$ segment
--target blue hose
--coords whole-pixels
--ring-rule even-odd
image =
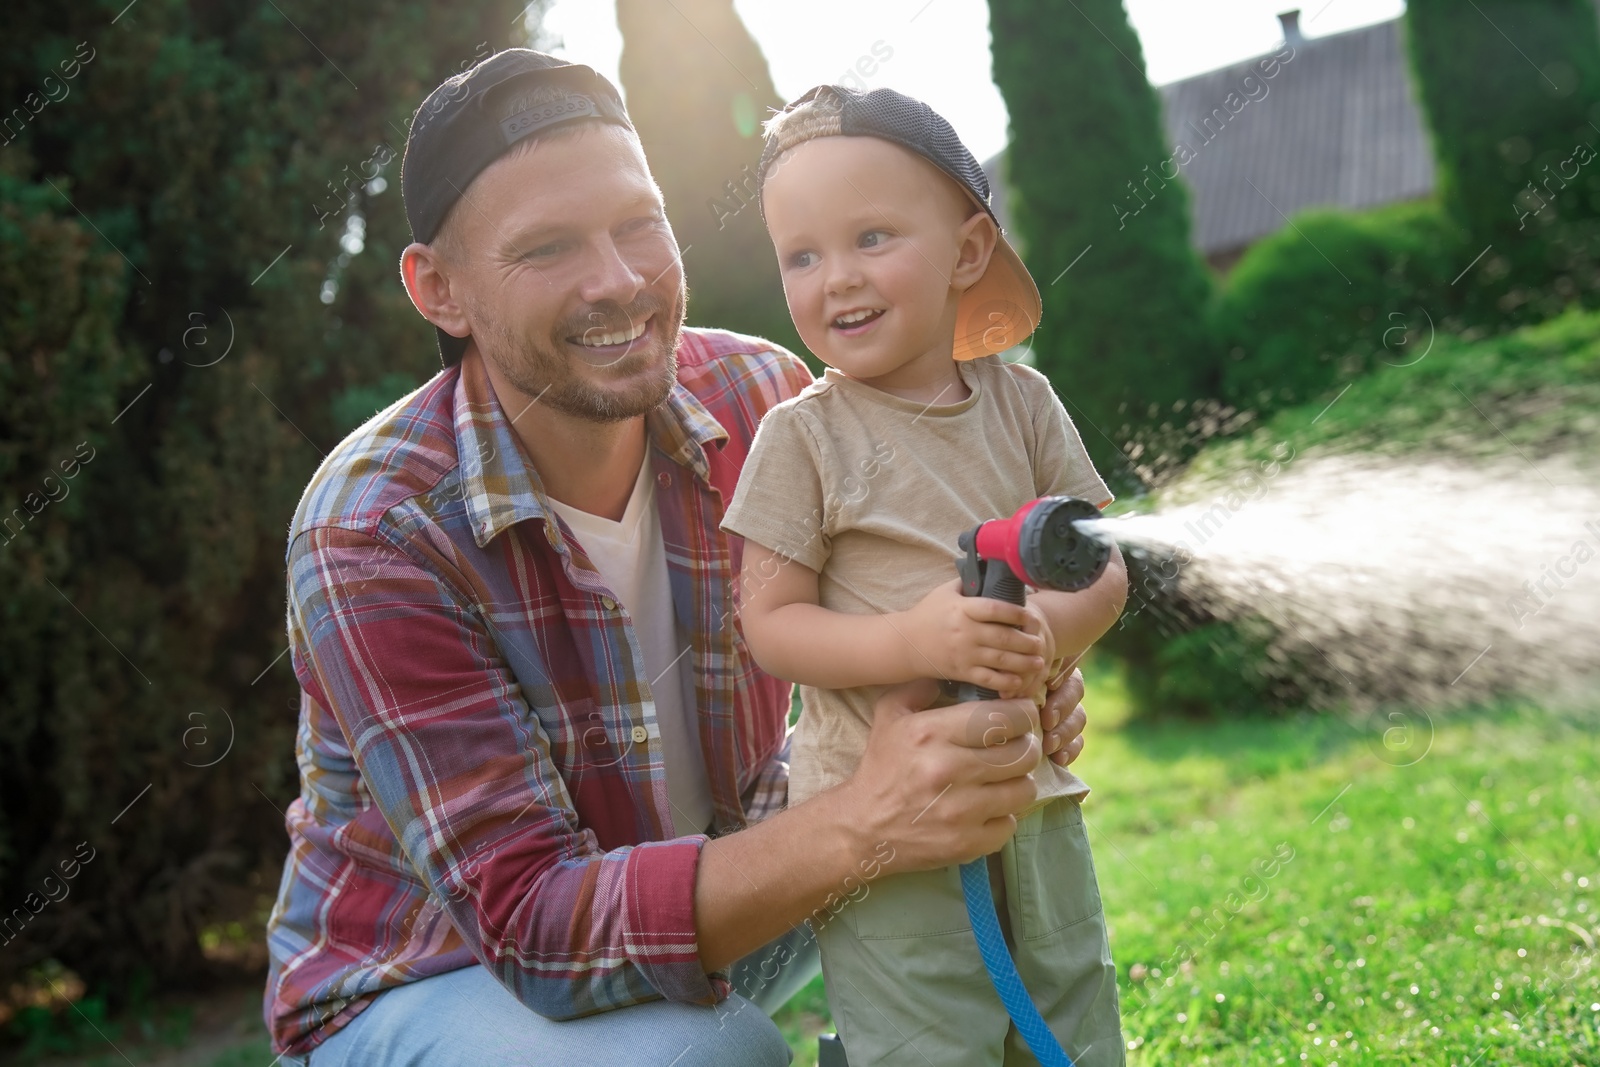
[[[960,874],[968,916],[984,963],[1002,1003],[1035,1057],[1045,1067],[1073,1067],[1073,1063],[1050,1030],[1026,991],[1001,932],[989,880],[986,860],[982,858],[960,865]]]
[[[986,859],[982,858],[960,865],[960,876],[969,920],[988,974],[1009,1016],[1042,1067],[1073,1067],[1073,1063],[1045,1022],[1025,988],[1001,932],[988,875]],[[980,595],[1017,605],[1026,603],[1025,585],[1003,560],[979,558],[977,551],[978,528],[963,534],[958,542],[965,555],[957,562],[964,596]],[[956,702],[994,700],[998,693],[969,682],[954,686]],[[1104,556],[1096,567],[1079,568],[1078,578],[1046,586],[1050,588],[1073,589],[1086,587],[1104,566]],[[1035,540],[1022,548],[1038,553],[1043,532],[1035,527]],[[1028,520],[1061,512],[1035,508]],[[1097,509],[1085,504],[1089,511],[1098,515]],[[1062,498],[1052,498],[1060,505]]]

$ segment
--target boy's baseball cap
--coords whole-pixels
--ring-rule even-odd
[[[607,79],[588,67],[529,49],[507,49],[487,57],[471,68],[449,78],[430,94],[412,117],[402,164],[402,199],[414,242],[431,243],[455,202],[462,197],[475,177],[516,143],[550,128],[576,121],[600,121],[633,129],[618,91]],[[562,94],[548,102],[506,112],[518,91],[543,84],[562,90]],[[447,366],[459,361],[469,342],[435,327],[441,356]]]
[[[1001,352],[1023,342],[1037,327],[1043,312],[1039,293],[1030,273],[1005,236],[989,202],[991,193],[986,174],[947,121],[927,104],[885,87],[865,92],[838,85],[818,85],[785,107],[786,112],[820,97],[838,105],[838,121],[806,125],[794,136],[767,136],[758,170],[758,205],[764,219],[764,204],[761,193],[768,170],[782,153],[807,140],[822,136],[870,136],[890,141],[925,158],[954,180],[995,222],[1000,237],[984,276],[962,294],[958,307],[953,355],[963,361]]]

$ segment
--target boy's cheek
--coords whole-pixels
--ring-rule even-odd
[[[826,326],[821,321],[823,310],[820,296],[812,293],[803,281],[784,280],[786,303],[791,319],[805,346],[815,357],[829,365],[833,365],[826,351],[828,340]]]
[[[827,348],[825,331],[813,326],[811,319],[803,313],[791,313],[791,318],[803,342],[810,353],[829,367],[833,365]]]

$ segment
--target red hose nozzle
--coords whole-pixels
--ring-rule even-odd
[[[1109,560],[1110,544],[1077,528],[1078,521],[1102,516],[1098,508],[1083,499],[1064,496],[1041,497],[1022,506],[1009,518],[987,521],[968,534],[979,559],[1004,562],[1013,573],[1035,588],[1073,591],[1087,587],[1097,579]]]

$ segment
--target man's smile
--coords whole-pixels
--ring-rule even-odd
[[[653,316],[649,316],[637,323],[624,326],[593,326],[583,331],[582,335],[566,337],[567,342],[593,350],[613,349],[629,345],[644,335],[650,327]]]

